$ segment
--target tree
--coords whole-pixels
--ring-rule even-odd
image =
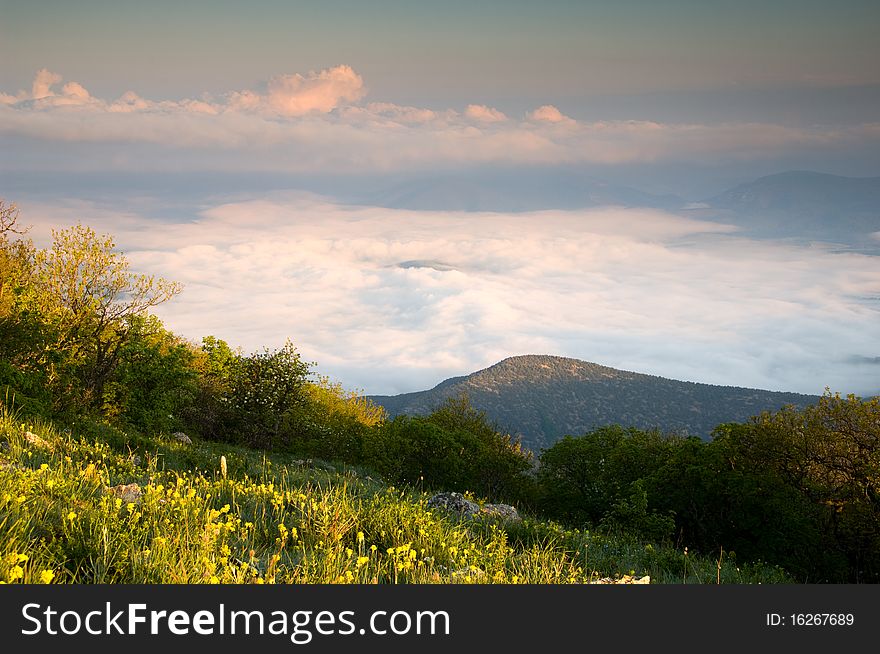
[[[615,425],[608,425],[578,437],[567,436],[542,452],[538,474],[545,510],[553,517],[579,524],[598,524],[612,507],[631,492],[631,484],[650,475],[662,466],[682,439],[655,431],[647,431]]]
[[[247,357],[237,356],[230,364],[230,375],[229,390],[225,400],[231,411],[234,422],[240,435],[244,436],[250,446],[269,448],[290,444],[281,442],[289,439],[289,434],[285,435],[282,428],[289,424],[292,415],[302,408],[306,400],[304,389],[309,373],[309,364],[302,361],[292,342],[288,339],[282,348],[272,351],[266,348]]]
[[[197,372],[193,364],[196,353],[193,346],[165,329],[156,316],[148,315],[132,319],[129,337],[120,350],[119,362],[110,380],[106,383],[103,398],[103,413],[109,417],[117,416],[127,424],[142,432],[171,432],[182,427],[186,412],[193,404],[198,392]]]
[[[730,467],[771,478],[782,484],[803,503],[809,505],[815,516],[813,521],[823,534],[821,555],[839,554],[848,560],[850,581],[880,581],[880,398],[863,400],[853,395],[845,397],[827,391],[817,403],[800,410],[789,406],[775,413],[765,413],[744,424],[724,425],[718,428],[713,445],[724,448]],[[826,579],[840,578],[838,571],[822,558],[813,562],[813,574],[824,574]]]
[[[64,373],[64,367],[71,371],[79,384],[88,406],[98,408],[102,400],[104,386],[118,363],[121,349],[130,336],[135,319],[143,316],[150,309],[170,299],[182,289],[179,284],[151,276],[132,273],[127,259],[116,251],[112,236],[99,236],[89,227],[78,225],[69,229],[53,231],[53,243],[50,249],[36,251],[32,301],[53,333],[53,341],[46,351],[45,362],[49,369],[50,381],[58,381]]]
[[[29,228],[22,228],[18,223],[19,211],[15,204],[7,204],[0,198],[0,392],[4,398],[9,397],[20,407],[33,414],[46,414],[50,411],[51,399],[46,388],[45,368],[34,354],[45,350],[45,329],[37,311],[29,310],[28,299],[30,286],[33,275],[35,249],[30,239],[23,238]]]
[[[475,463],[469,482],[472,490],[492,498],[525,501],[531,499],[530,478],[525,474],[532,469],[532,453],[523,448],[520,439],[514,437],[488,418],[485,412],[473,407],[466,392],[449,398],[428,416],[429,421],[451,432],[465,434],[475,440],[477,447],[469,455]]]

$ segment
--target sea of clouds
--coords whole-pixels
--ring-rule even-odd
[[[820,394],[827,385],[834,391],[864,393],[877,388],[877,344],[880,340],[880,268],[875,257],[831,250],[823,246],[750,240],[738,235],[734,227],[655,210],[614,208],[508,214],[416,211],[345,205],[306,193],[276,193],[265,198],[216,204],[187,219],[157,222],[133,205],[124,211],[79,201],[27,204],[25,213],[37,243],[49,243],[51,230],[82,222],[114,235],[136,270],[183,282],[184,293],[156,311],[172,330],[196,341],[211,333],[247,350],[279,346],[289,337],[317,370],[373,394],[418,390],[516,354],[555,354],[580,358],[615,367],[693,381]]]

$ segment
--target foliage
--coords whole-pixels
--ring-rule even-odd
[[[200,441],[187,445],[171,440],[138,436],[87,420],[68,433],[60,433],[47,422],[22,423],[7,412],[0,412],[0,439],[9,445],[0,450],[0,581],[11,583],[501,583],[583,583],[606,577],[649,574],[666,582],[681,583],[682,552],[666,547],[651,548],[530,520],[506,527],[480,522],[465,522],[427,509],[425,494],[378,485],[351,469],[327,471],[243,448]],[[733,583],[786,582],[785,574],[769,566],[742,566],[725,561],[718,578]],[[715,560],[691,556],[687,582],[715,583]],[[142,497],[131,502],[112,490],[113,486],[138,483]],[[228,462],[227,476],[217,471],[221,454]],[[25,438],[28,431],[41,439]]]
[[[647,431],[611,425],[593,431],[580,437],[565,437],[541,454],[538,478],[542,492],[541,505],[549,515],[574,524],[598,524],[612,507],[630,496],[633,484],[663,466],[683,438],[665,436],[656,431]]]
[[[527,479],[524,473],[531,468],[530,455],[488,421],[484,414],[473,409],[465,398],[452,398],[427,417],[400,416],[376,429],[364,446],[364,461],[390,479],[420,484],[428,488],[474,492],[494,499],[505,498],[509,501],[526,499]]]
[[[809,507],[807,515],[812,531],[817,532],[814,548],[824,555],[815,561],[810,572],[821,580],[841,580],[840,559],[846,560],[851,581],[880,581],[880,398],[863,400],[852,395],[845,397],[828,392],[814,405],[799,411],[789,407],[775,413],[765,413],[744,424],[720,426],[716,439],[718,446],[724,448],[730,465],[752,470],[786,489],[790,498],[789,505]],[[838,560],[835,567],[828,559]]]
[[[181,414],[185,408],[191,406],[197,393],[197,371],[193,368],[194,352],[189,345],[164,328],[154,316],[132,318],[130,335],[120,350],[119,363],[110,380],[105,386],[102,407],[105,416],[117,416],[126,424],[142,432],[170,432],[182,428],[184,424]]]
[[[55,409],[99,409],[104,399],[104,389],[119,364],[121,351],[135,331],[135,323],[151,308],[173,297],[180,289],[179,285],[152,277],[131,273],[126,258],[115,251],[112,237],[98,235],[88,227],[78,225],[70,229],[53,231],[53,243],[49,249],[36,249],[27,241],[9,242],[3,233],[1,267],[13,273],[5,277],[0,293],[3,297],[3,329],[7,344],[4,359],[21,374],[34,376],[33,369],[39,369],[45,385],[51,391]]]
[[[345,390],[339,382],[332,382],[326,377],[320,376],[314,381],[306,382],[303,387],[304,400],[300,409],[287,420],[287,428],[291,434],[289,447],[300,453],[309,456],[355,463],[364,461],[364,443],[372,438],[373,430],[385,420],[384,410],[356,392]]]
[[[271,449],[284,444],[283,426],[290,415],[302,406],[305,401],[303,390],[309,373],[309,365],[302,361],[293,344],[288,340],[282,348],[275,350],[264,349],[249,356],[236,358],[232,364],[229,394],[225,399],[230,406],[237,429],[248,445]]]
[[[574,525],[596,525],[619,534],[659,540],[670,537],[698,552],[737,551],[743,560],[764,560],[779,565],[806,582],[880,581],[880,401],[826,393],[815,405],[800,409],[789,406],[775,413],[765,413],[745,423],[720,425],[712,442],[672,437],[615,426],[599,429],[578,438],[567,437],[543,453],[538,477],[542,496],[542,507],[548,515]]]
[[[34,261],[35,249],[31,241],[21,237],[29,230],[18,225],[19,209],[13,204],[8,205],[0,198],[0,391],[3,395],[14,397],[16,402],[33,414],[46,415],[52,402],[52,396],[48,389],[45,367],[40,364],[35,354],[45,350],[46,330],[35,312],[28,305],[28,293],[34,272]]]

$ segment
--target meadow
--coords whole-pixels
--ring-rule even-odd
[[[782,583],[792,581],[780,568],[764,564],[738,564],[734,552],[719,552],[719,557],[697,556],[669,545],[598,534],[524,516],[522,522],[503,522],[491,519],[467,520],[426,507],[430,494],[412,486],[389,486],[366,469],[198,440],[186,444],[168,433],[149,437],[126,433],[111,425],[87,420],[63,430],[47,421],[26,422],[4,406],[0,422],[0,579],[4,583],[165,583],[169,584],[378,583],[432,584],[445,583],[548,584],[631,582],[672,583]]]

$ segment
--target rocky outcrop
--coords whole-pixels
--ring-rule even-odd
[[[442,492],[436,494],[429,499],[427,503],[428,508],[439,508],[469,519],[496,519],[506,522],[518,522],[522,520],[515,507],[505,504],[486,504],[482,506],[464,497],[461,493],[453,492]]]

